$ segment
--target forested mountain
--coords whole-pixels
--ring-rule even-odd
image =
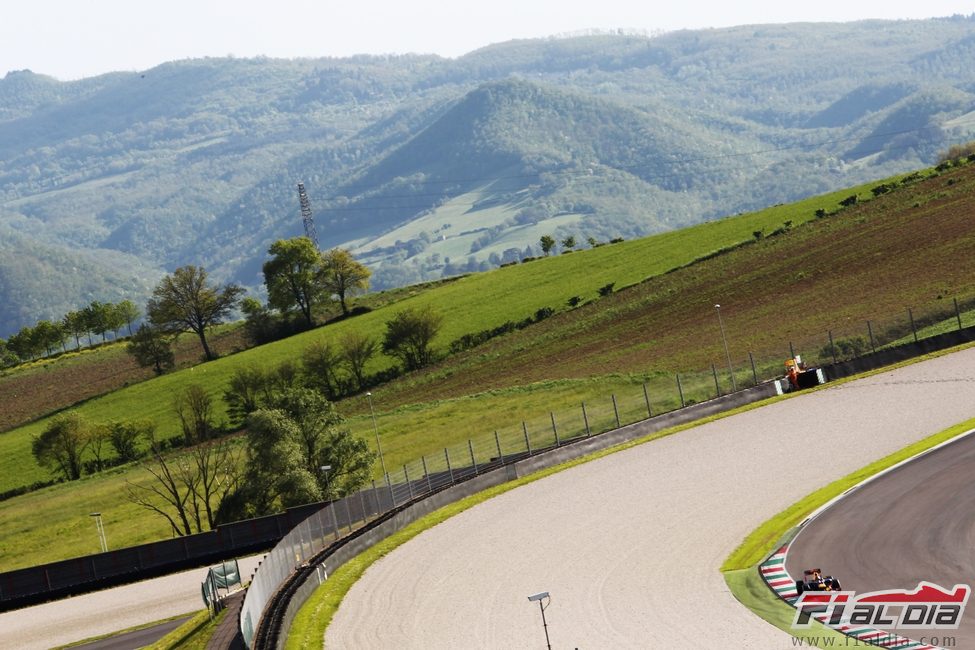
[[[645,36],[606,34],[502,43],[451,60],[433,56],[359,57],[314,60],[202,59],[167,63],[139,73],[117,73],[66,83],[30,71],[12,72],[0,81],[0,338],[42,318],[55,318],[92,300],[142,302],[160,274],[187,263],[204,264],[214,277],[258,289],[269,243],[302,232],[295,184],[305,181],[322,246],[346,245],[375,270],[374,284],[383,287],[484,268],[535,253],[539,236],[631,237],[789,200],[930,164],[950,144],[971,139],[975,124],[975,16],[931,20],[755,26]]]

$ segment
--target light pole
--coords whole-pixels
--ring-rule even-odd
[[[324,465],[320,467],[325,476],[326,486],[326,500],[330,500],[329,508],[331,512],[336,535],[337,537],[339,534],[339,527],[337,517],[335,510],[335,501],[329,498],[329,491],[330,493],[328,473],[333,467],[330,465]]]
[[[717,312],[722,339],[726,355],[733,391],[736,392],[737,388],[727,340],[720,311],[720,304],[715,304],[714,306]]]
[[[384,461],[384,457],[381,445],[377,421],[374,410],[371,390],[366,393],[369,403],[372,420],[373,421],[378,453],[381,461],[381,466],[387,486],[390,492],[392,502],[394,505],[393,493],[389,475]]]
[[[383,473],[388,479],[388,475],[385,464],[380,439],[377,421],[374,410],[371,391],[366,393],[369,402],[371,415],[374,426],[378,453],[380,457]]]
[[[90,513],[90,516],[95,519],[97,533],[98,532],[101,549],[103,553],[108,551],[107,541],[101,516],[99,512]]]
[[[547,629],[547,624],[544,612],[551,600],[549,592],[541,592],[528,597],[529,602],[538,602],[539,604],[542,617],[544,632],[545,630],[546,641],[548,650],[551,650],[551,645]],[[548,599],[548,605],[543,601]]]
[[[324,465],[319,468],[324,473],[326,485],[326,492],[325,496],[326,500],[331,500],[329,495],[330,491],[328,473],[333,467],[330,465]]]

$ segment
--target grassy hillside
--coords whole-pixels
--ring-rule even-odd
[[[728,247],[754,240],[754,231],[771,232],[787,221],[797,224],[813,218],[816,208],[834,209],[850,190],[838,193],[647,238],[534,261],[481,274],[472,275],[422,291],[396,293],[401,302],[282,341],[123,388],[79,405],[79,410],[95,422],[146,416],[157,421],[163,436],[176,436],[178,429],[172,409],[172,396],[183,386],[200,382],[216,395],[221,396],[234,370],[250,364],[275,365],[298,356],[311,342],[323,337],[336,340],[352,328],[380,337],[386,322],[399,304],[419,306],[429,305],[444,314],[444,327],[436,343],[442,349],[460,336],[497,326],[509,320],[519,321],[546,307],[565,312],[568,299],[578,295],[586,301],[596,300],[598,288],[614,282],[617,290],[632,285]],[[0,492],[48,478],[47,472],[34,464],[29,451],[30,439],[46,425],[43,419],[0,435]],[[528,378],[514,374],[493,380],[489,387],[525,383]],[[389,357],[376,357],[368,371],[375,372],[394,363]],[[479,389],[474,385],[462,391],[451,390],[439,394],[455,396]],[[34,390],[54,387],[52,382]],[[405,403],[405,396],[393,403]]]
[[[406,297],[403,302],[284,341],[130,387],[84,404],[81,409],[94,419],[151,415],[172,431],[169,397],[178,387],[197,380],[218,391],[234,368],[246,363],[273,364],[289,358],[315,337],[336,336],[351,326],[376,333],[398,304],[432,304],[447,315],[441,345],[461,334],[526,316],[545,305],[562,309],[556,316],[373,390],[386,459],[391,467],[497,429],[504,440],[517,440],[523,419],[533,433],[548,428],[552,412],[561,426],[581,426],[580,402],[585,401],[595,429],[612,424],[611,393],[617,396],[624,421],[641,417],[643,383],[648,385],[656,410],[676,406],[673,371],[681,370],[689,398],[699,401],[714,393],[709,363],[722,364],[723,354],[713,304],[721,302],[733,358],[742,384],[750,377],[746,352],[753,351],[759,363],[778,372],[791,340],[803,356],[815,358],[831,329],[838,338],[865,332],[865,320],[871,319],[878,335],[895,320],[905,320],[908,306],[920,321],[932,305],[951,306],[951,297],[975,297],[975,226],[969,217],[975,204],[975,164],[931,176],[823,218],[811,218],[817,209],[831,210],[854,190],[683,231],[528,263],[462,279]],[[75,484],[61,485],[0,503],[0,536],[5,547],[0,569],[64,556],[65,550],[35,526],[51,526],[85,537],[86,513],[95,507],[105,514],[109,535],[119,543],[134,543],[158,536],[159,522],[124,501],[124,482],[142,480],[139,468],[121,468]],[[25,484],[44,473],[31,468],[27,442],[40,423],[0,435],[0,455],[7,485]],[[364,398],[346,400],[339,406],[353,430],[372,442],[372,425]],[[629,287],[597,301],[594,289],[610,282]],[[768,236],[788,219],[792,228],[757,241],[752,233],[764,229]],[[591,302],[571,311],[564,302],[574,294]],[[750,241],[718,256],[710,253]],[[857,193],[866,200],[872,194],[866,186]],[[975,324],[969,312],[964,324]]]
[[[125,341],[98,344],[95,336],[96,345],[17,366],[0,372],[0,436],[4,432],[76,404],[130,385],[144,381],[154,376],[151,370],[139,367],[131,356],[125,353]],[[242,331],[242,321],[219,326],[211,330],[208,340],[218,355],[228,355],[252,346]],[[355,305],[375,309],[399,301],[416,293],[453,280],[435,282],[370,294],[356,298]],[[188,368],[201,362],[202,353],[198,338],[185,334],[174,343],[176,369]],[[340,316],[341,310],[337,304],[325,303],[314,311],[319,323]]]

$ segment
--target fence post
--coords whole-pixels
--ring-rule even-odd
[[[647,386],[646,382],[643,382],[643,392],[648,413],[648,418],[653,417],[650,400],[649,398]]]
[[[716,397],[720,397],[721,393],[717,375],[716,373],[716,369],[713,363],[711,365],[716,392]]]
[[[796,355],[795,354],[794,347],[792,341],[789,342],[789,343],[791,359],[794,359]]]
[[[368,519],[367,509],[365,499],[361,488],[358,492],[360,499],[360,505],[362,512],[362,522],[365,523]]]
[[[454,482],[454,477],[449,457],[449,452],[447,448],[444,449],[446,462],[450,479],[450,483],[453,484]]]
[[[396,508],[396,503],[395,496],[392,485],[390,476],[387,471],[385,474],[385,479],[390,495],[391,500],[392,508]]]
[[[323,549],[326,544],[325,540],[326,536],[327,525],[323,513],[324,508],[319,510],[318,517],[319,525],[321,532],[321,542]],[[361,490],[360,493],[361,496]]]
[[[526,446],[529,456],[532,455],[532,451],[528,432],[526,423],[523,420],[523,429]]]
[[[494,437],[495,439],[499,462],[504,463],[498,432],[496,429],[494,432]]]
[[[553,430],[555,438],[556,446],[561,446],[561,442],[560,440],[555,418],[554,416],[554,412],[550,411],[550,416]]]
[[[957,298],[953,298],[954,307],[959,331],[963,330],[959,307],[958,303]]]
[[[620,417],[616,398],[614,393],[612,395],[612,399],[617,428],[621,427]]]
[[[753,374],[753,381],[755,386],[759,385],[758,384],[757,372],[753,355],[751,351],[749,351],[749,358],[751,367]]]
[[[918,337],[912,310],[911,308],[908,308],[908,313],[912,331],[914,340],[916,344],[918,341]]]
[[[325,548],[325,533],[328,529],[328,524],[324,521],[328,518],[321,514],[322,510],[319,510],[318,525],[322,527],[322,548]],[[327,509],[330,506],[326,506]],[[361,492],[358,494],[362,494]]]
[[[336,540],[341,536],[340,529],[338,522],[337,516],[335,512],[335,501],[332,501],[328,507],[330,511],[332,520],[333,529],[333,533]]]
[[[345,503],[347,514],[347,523],[350,534],[353,529],[353,524],[352,519],[351,510],[348,497],[346,497],[341,500]]]
[[[587,438],[591,435],[591,431],[587,413],[585,404],[586,403],[582,402],[582,411],[585,425],[586,433]]]
[[[833,337],[831,330],[828,330],[828,335],[831,354],[833,361],[833,365],[837,364],[836,354],[834,342]]]
[[[421,459],[424,472],[427,483],[428,489],[428,494],[433,492],[432,482],[431,478],[427,469],[427,465],[425,460],[425,456],[421,455]]]
[[[476,461],[471,439],[469,439],[468,442],[469,450],[473,467],[475,472],[475,475],[479,474],[479,470]]]
[[[686,404],[684,397],[682,386],[680,378],[679,373],[676,373],[677,386],[679,394],[681,404],[681,408],[685,408]]]
[[[378,515],[382,513],[381,503],[379,499],[379,494],[375,479],[373,479],[372,482],[373,494],[376,501],[376,514]]]
[[[414,493],[411,481],[409,477],[408,472],[407,465],[404,463],[403,467],[405,479],[407,483],[409,492],[411,502],[414,498]]]
[[[867,320],[868,333],[872,351],[875,353],[876,351],[876,347],[874,338],[872,330],[872,325],[870,320]]]

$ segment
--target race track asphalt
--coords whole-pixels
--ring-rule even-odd
[[[545,648],[539,610],[526,596],[548,590],[553,597],[546,613],[553,648],[755,648],[779,650],[795,647],[790,636],[758,618],[734,599],[719,572],[720,564],[748,533],[772,516],[818,488],[896,450],[975,415],[975,348],[785,400],[700,426],[557,473],[484,502],[415,537],[373,564],[347,594],[325,636],[329,648]],[[793,471],[805,459],[820,459],[815,471]]]
[[[850,493],[805,526],[796,538],[787,556],[787,568],[794,577],[800,577],[804,569],[819,568],[839,579],[843,589],[861,592],[894,589],[914,590],[923,579],[949,589],[955,584],[975,584],[975,435],[970,435],[890,472]],[[913,639],[955,637],[955,648],[975,648],[975,604],[970,604],[958,630],[901,630],[901,634]]]

